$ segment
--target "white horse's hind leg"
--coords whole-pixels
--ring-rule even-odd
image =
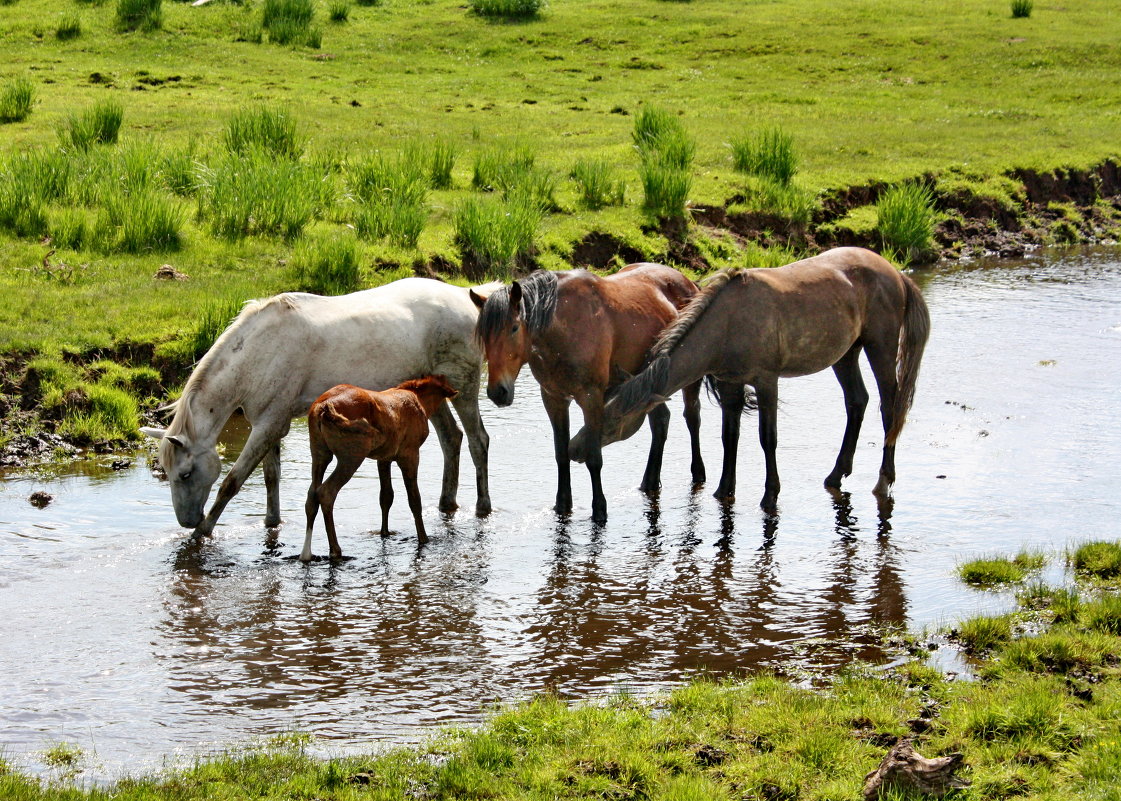
[[[492,507],[489,492],[488,463],[489,453],[489,436],[484,427],[478,407],[478,391],[469,395],[463,391],[452,400],[466,433],[470,453],[475,467],[477,492],[476,514],[482,516],[490,513]]]
[[[438,507],[442,512],[451,512],[457,508],[456,498],[459,478],[459,464],[460,450],[463,436],[447,403],[442,403],[436,413],[430,418],[439,438],[444,458],[444,464],[442,489]]]
[[[279,440],[263,457],[262,463],[266,488],[266,509],[265,526],[271,528],[279,526],[281,522],[279,488],[281,472],[280,445]]]

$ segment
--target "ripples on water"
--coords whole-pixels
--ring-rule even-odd
[[[879,509],[872,495],[883,432],[871,407],[847,489],[836,498],[821,489],[845,427],[840,390],[830,373],[782,382],[779,426],[780,516],[769,520],[756,509],[764,475],[753,425],[743,427],[737,504],[724,510],[710,496],[720,465],[718,409],[703,409],[703,440],[711,486],[696,492],[689,486],[687,436],[676,405],[659,498],[648,500],[637,491],[648,444],[647,432],[604,451],[610,522],[593,527],[586,469],[574,465],[574,514],[562,521],[550,510],[555,482],[549,426],[527,369],[510,409],[483,408],[491,442],[493,515],[476,519],[466,448],[458,514],[436,512],[440,459],[434,436],[422,454],[422,490],[431,542],[418,550],[403,491],[390,517],[398,534],[385,541],[370,532],[378,526],[376,470],[370,464],[341,492],[336,515],[346,561],[298,563],[308,469],[306,430],[298,424],[284,445],[283,529],[269,537],[261,526],[264,493],[259,472],[228,508],[212,540],[197,546],[174,523],[167,487],[149,473],[143,452],[129,471],[84,462],[45,476],[9,476],[0,486],[0,750],[19,759],[62,739],[94,753],[105,776],[157,765],[165,753],[192,753],[294,728],[311,732],[331,751],[420,737],[438,723],[477,721],[489,704],[551,689],[572,696],[663,687],[693,673],[839,666],[856,657],[875,658],[875,624],[937,625],[1008,600],[967,590],[954,579],[955,564],[977,555],[1035,547],[1057,554],[1069,542],[1117,535],[1118,503],[1112,483],[1121,466],[1121,266],[1114,253],[937,271],[924,281],[934,323],[915,403],[897,452],[898,481],[893,509]],[[47,489],[56,500],[42,511],[25,502],[34,489]],[[232,458],[244,434],[233,427],[226,456]],[[327,551],[320,523],[315,552]]]

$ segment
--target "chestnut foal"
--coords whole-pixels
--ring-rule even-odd
[[[403,476],[419,542],[426,542],[417,477],[420,447],[429,434],[428,421],[446,400],[454,398],[458,393],[441,374],[407,381],[392,389],[376,392],[345,384],[335,386],[316,399],[307,415],[312,458],[312,481],[305,506],[307,526],[301,561],[310,561],[312,532],[317,511],[322,507],[332,557],[342,556],[333,521],[333,506],[338,493],[366,458],[378,461],[382,518],[381,536],[389,536],[388,517],[393,498],[390,470],[392,462],[396,461]],[[332,457],[338,460],[329,479],[322,481]]]

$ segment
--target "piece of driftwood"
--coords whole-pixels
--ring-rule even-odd
[[[915,751],[910,740],[904,739],[893,747],[875,770],[867,774],[863,791],[864,801],[875,801],[886,788],[896,786],[914,789],[926,795],[941,797],[952,790],[967,787],[972,783],[953,774],[961,765],[964,756],[959,753],[932,759],[925,758]]]

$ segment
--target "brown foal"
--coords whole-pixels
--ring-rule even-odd
[[[300,559],[305,562],[311,559],[311,540],[315,517],[322,506],[332,558],[342,556],[333,521],[333,507],[338,493],[354,474],[365,458],[378,461],[382,518],[381,536],[389,536],[388,517],[393,498],[390,470],[392,462],[397,462],[403,476],[419,542],[426,542],[417,477],[420,447],[429,434],[428,421],[446,400],[454,398],[458,393],[441,374],[407,381],[392,389],[376,392],[345,384],[336,386],[321,395],[312,405],[307,416],[312,459],[312,481],[305,506],[307,525],[305,540]],[[333,458],[338,460],[329,479],[323,480],[326,469]]]

